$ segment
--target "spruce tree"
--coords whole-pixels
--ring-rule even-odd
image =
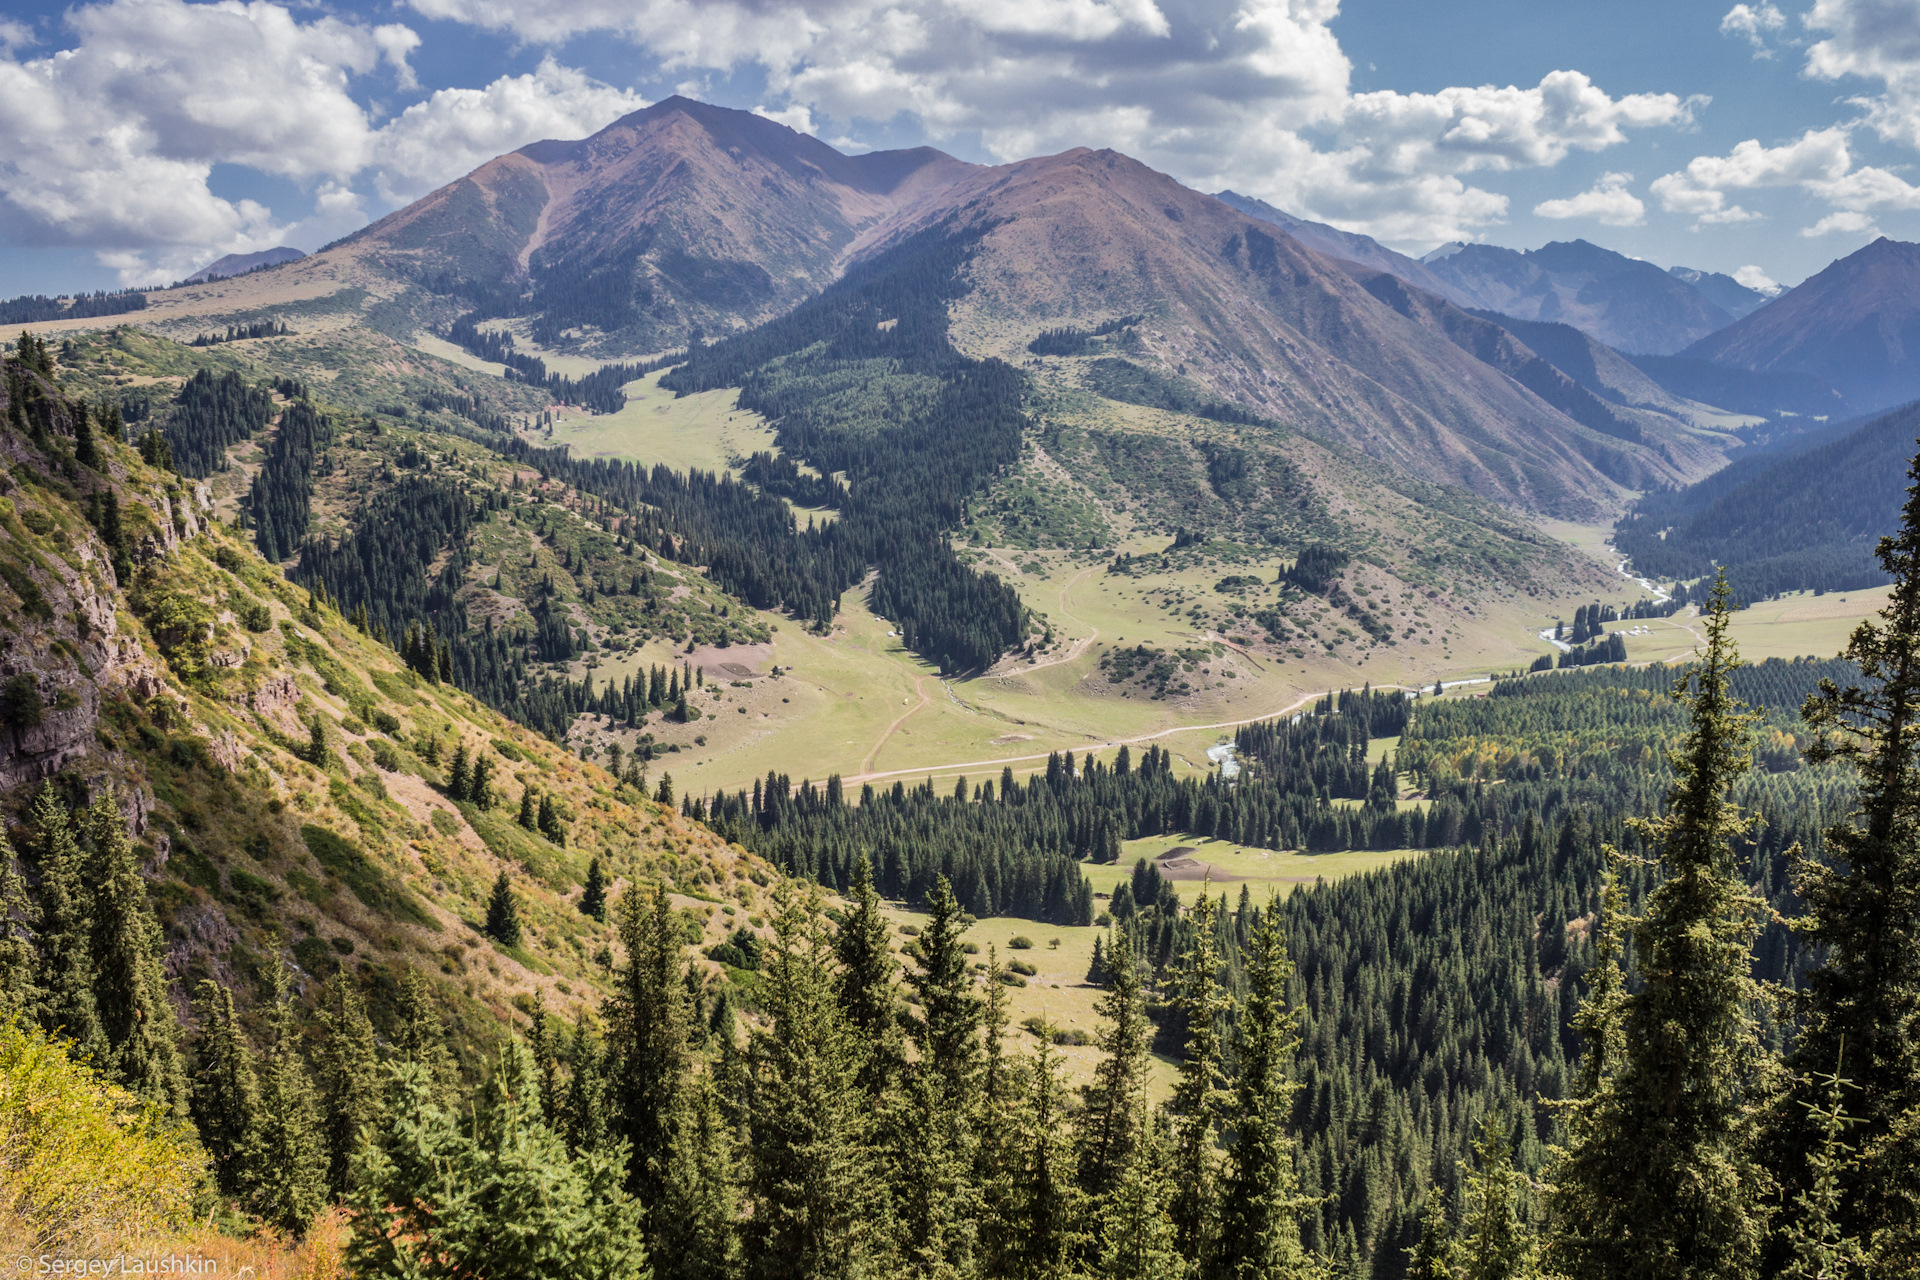
[[[1086,1087],[1081,1129],[1079,1180],[1090,1196],[1104,1196],[1118,1186],[1138,1140],[1139,1099],[1144,1088],[1150,1028],[1145,1015],[1140,968],[1127,935],[1122,932],[1109,952],[1110,988],[1095,1004],[1095,1011],[1104,1021],[1097,1040],[1102,1054],[1092,1084]]]
[[[1238,1280],[1287,1280],[1314,1275],[1318,1265],[1301,1247],[1299,1218],[1316,1200],[1299,1193],[1296,1144],[1288,1128],[1295,1089],[1292,1068],[1300,1043],[1297,1012],[1288,1003],[1288,985],[1294,972],[1273,904],[1255,922],[1245,963],[1246,999],[1236,1027],[1235,1056],[1239,1069],[1224,1126],[1233,1133],[1221,1189],[1220,1222],[1216,1250],[1205,1274]]]
[[[465,801],[470,797],[471,771],[470,752],[463,741],[456,745],[448,768],[446,788],[448,797],[456,801]]]
[[[396,1006],[397,1024],[393,1041],[394,1056],[398,1062],[421,1065],[443,1093],[450,1091],[455,1072],[454,1063],[446,1042],[445,1028],[426,980],[418,970],[410,966],[402,974]]]
[[[629,1174],[630,1186],[650,1212],[661,1202],[665,1173],[664,1162],[671,1145],[678,1096],[689,1074],[681,927],[663,887],[643,890],[637,886],[624,893],[617,904],[618,925],[625,958],[605,1008],[608,1031],[606,1051],[610,1134],[627,1142],[633,1153]]]
[[[309,741],[306,754],[308,762],[317,768],[324,770],[329,769],[331,762],[331,753],[328,743],[324,716],[316,711],[309,724]]]
[[[569,1151],[598,1150],[607,1146],[608,1137],[606,1065],[601,1047],[589,1028],[585,1011],[581,1010],[577,1015],[567,1054],[569,1074],[565,1133]]]
[[[994,1273],[1037,1280],[1059,1280],[1076,1273],[1076,1262],[1092,1241],[1087,1220],[1089,1204],[1078,1183],[1065,1086],[1060,1073],[1060,1060],[1049,1037],[1044,1036],[1026,1074],[1028,1088],[1024,1106],[1013,1117],[1015,1155],[1006,1174],[1006,1200],[990,1231]]]
[[[918,939],[918,967],[907,974],[907,981],[919,998],[920,1012],[910,1025],[919,1052],[921,1066],[936,1075],[944,1105],[963,1112],[974,1104],[981,1053],[979,1034],[981,1010],[964,947],[960,907],[945,876],[940,875],[927,897],[928,916]]]
[[[1858,810],[1850,820],[1828,828],[1821,857],[1795,850],[1794,887],[1807,909],[1793,927],[1825,952],[1825,963],[1808,974],[1803,1023],[1789,1065],[1793,1084],[1777,1113],[1776,1166],[1790,1186],[1808,1189],[1814,1151],[1828,1144],[1821,1080],[1834,1075],[1849,1080],[1848,1123],[1837,1139],[1850,1156],[1838,1167],[1838,1223],[1863,1239],[1886,1226],[1903,1192],[1887,1180],[1894,1170],[1861,1153],[1880,1147],[1905,1109],[1920,1104],[1920,860],[1920,455],[1909,466],[1910,486],[1899,533],[1880,540],[1876,555],[1894,584],[1879,618],[1859,624],[1842,655],[1860,668],[1861,681],[1842,688],[1827,680],[1802,713],[1817,737],[1805,753],[1809,761],[1849,763],[1858,779]]]
[[[507,872],[503,867],[498,874],[490,895],[484,929],[487,935],[506,947],[518,947],[522,938],[522,929],[517,901]]]
[[[1188,1270],[1178,1248],[1178,1230],[1167,1209],[1176,1192],[1169,1164],[1168,1136],[1163,1121],[1153,1115],[1142,1096],[1133,1126],[1138,1136],[1129,1149],[1113,1186],[1101,1199],[1097,1237],[1101,1247],[1095,1274],[1103,1280],[1177,1280]]]
[[[315,1073],[323,1117],[322,1134],[328,1155],[328,1187],[336,1197],[347,1192],[352,1156],[366,1132],[380,1124],[384,1114],[381,1067],[376,1037],[356,983],[344,969],[331,975],[321,995],[319,1018],[321,1033]]]
[[[259,1102],[254,1128],[253,1164],[248,1179],[248,1207],[265,1222],[291,1234],[303,1232],[326,1201],[328,1153],[313,1090],[300,1049],[300,1039],[285,964],[276,962],[269,969],[269,1003],[266,1013],[267,1046],[259,1064]]]
[[[870,1094],[878,1096],[892,1077],[900,1061],[893,977],[899,967],[888,947],[888,926],[872,883],[868,859],[863,855],[854,857],[853,882],[849,895],[851,906],[839,924],[835,938],[836,957],[840,965],[835,986],[840,1010],[868,1057],[861,1070],[861,1086]]]
[[[44,783],[30,804],[27,815],[32,855],[40,876],[39,961],[34,983],[38,990],[37,1017],[48,1033],[70,1040],[76,1052],[100,1058],[107,1046],[96,1003],[93,966],[92,897],[86,886],[83,854],[70,826],[68,811],[49,783]]]
[[[1531,1280],[1535,1273],[1532,1236],[1520,1214],[1519,1198],[1527,1180],[1513,1165],[1512,1137],[1507,1123],[1495,1112],[1488,1112],[1473,1143],[1474,1165],[1463,1164],[1467,1213],[1457,1253],[1461,1263],[1461,1280]]]
[[[210,980],[201,981],[196,999],[200,1027],[196,1038],[191,1113],[201,1141],[208,1152],[215,1184],[224,1195],[237,1199],[246,1194],[255,1164],[256,1131],[259,1098],[254,1056],[236,1016],[230,990]]]
[[[1663,816],[1633,822],[1638,837],[1657,854],[1661,880],[1648,895],[1645,914],[1630,923],[1642,989],[1623,998],[1617,1067],[1598,1083],[1555,1175],[1553,1262],[1572,1276],[1632,1280],[1732,1280],[1753,1275],[1766,1227],[1770,1183],[1756,1160],[1756,1115],[1770,1076],[1754,1019],[1760,994],[1749,970],[1757,904],[1748,891],[1733,844],[1751,828],[1728,794],[1750,763],[1748,720],[1727,686],[1739,659],[1729,635],[1730,594],[1722,574],[1708,602],[1705,657],[1681,676],[1672,694],[1690,713],[1690,730],[1671,760],[1675,777]]]
[[[440,1105],[431,1075],[415,1064],[395,1068],[393,1119],[379,1141],[363,1147],[356,1157],[348,1261],[352,1274],[371,1277],[578,1276],[607,1280],[646,1280],[650,1275],[639,1206],[625,1190],[624,1151],[585,1150],[570,1158],[562,1142],[540,1121],[531,1065],[518,1042],[509,1042],[470,1122]]]
[[[1221,968],[1217,933],[1218,911],[1204,886],[1192,914],[1191,942],[1174,979],[1174,1003],[1186,1020],[1186,1038],[1178,1082],[1168,1108],[1174,1120],[1171,1153],[1174,1192],[1171,1213],[1180,1255],[1196,1263],[1211,1254],[1218,1207],[1217,1128],[1224,1095],[1218,1035],[1230,1003],[1220,984]]]
[[[607,884],[600,860],[597,856],[591,858],[582,890],[580,905],[581,912],[598,922],[604,923],[606,918],[606,894]]]
[[[95,1000],[107,1050],[101,1065],[129,1090],[172,1115],[186,1115],[187,1089],[178,1041],[179,1026],[167,989],[164,941],[120,811],[108,792],[83,812],[80,825],[90,847],[86,876],[93,887],[93,959]]]
[[[817,891],[783,886],[762,973],[764,1027],[754,1029],[745,1060],[744,1255],[748,1280],[785,1280],[790,1276],[853,1277],[877,1275],[888,1228],[888,1214],[871,1147],[869,1110],[856,1081],[862,1054],[838,1006],[831,969],[832,947]]]
[[[532,785],[523,788],[520,800],[517,821],[522,828],[531,831],[537,830],[536,792]]]
[[[1418,1243],[1409,1253],[1407,1280],[1458,1280],[1455,1264],[1458,1252],[1448,1217],[1446,1189],[1437,1182],[1429,1188],[1421,1221],[1421,1233]]]
[[[659,1232],[655,1244],[656,1280],[733,1280],[739,1261],[733,1130],[722,1114],[711,1072],[692,1076],[687,1088],[678,1095],[671,1147],[667,1154]]]
[[[4,831],[0,827],[0,1022],[31,1012],[38,1005],[38,992],[35,982],[36,951],[33,942],[33,905],[27,893],[25,880],[16,865],[14,850]]]

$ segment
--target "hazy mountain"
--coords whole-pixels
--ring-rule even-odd
[[[225,255],[187,277],[187,283],[200,283],[242,274],[260,267],[271,266],[299,260],[306,256],[302,251],[289,247],[282,246],[253,253]]]
[[[1669,268],[1670,275],[1692,286],[1710,301],[1735,318],[1744,318],[1784,291],[1777,286],[1766,292],[1752,289],[1729,275],[1679,266]]]
[[[1445,286],[1447,295],[1463,305],[1495,311],[1521,319],[1567,323],[1621,351],[1669,355],[1732,322],[1733,316],[1692,284],[1652,265],[1580,240],[1550,243],[1532,251],[1519,251],[1483,244],[1443,246],[1421,261]]]
[[[1744,369],[1812,376],[1834,386],[1849,402],[1862,408],[1887,407],[1920,397],[1920,245],[1881,238],[1844,259],[1840,259],[1760,310],[1686,349],[1686,356]]]
[[[1343,231],[1330,225],[1301,219],[1260,200],[1225,189],[1214,196],[1250,217],[1279,226],[1307,247],[1324,255],[1343,259],[1391,273],[1428,291],[1451,297],[1448,285],[1418,260],[1392,250],[1367,235]]]

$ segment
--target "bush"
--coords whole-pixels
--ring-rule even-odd
[[[249,601],[239,605],[236,611],[236,616],[245,629],[254,633],[264,633],[272,629],[272,615],[267,605],[257,601]]]
[[[1033,965],[1020,959],[1016,959],[1011,961],[1009,966],[1013,973],[1028,976],[1037,976],[1037,968]]]
[[[1033,940],[1024,935],[1015,935],[1008,941],[1009,948],[1015,950],[1025,950],[1034,948]]]
[[[104,1083],[36,1029],[0,1021],[0,1175],[0,1215],[34,1250],[107,1249],[114,1243],[186,1226],[204,1163],[190,1132],[121,1090]]]
[[[899,931],[903,936],[912,937],[918,937],[922,931],[918,926],[910,924],[904,924],[899,927]]]
[[[390,713],[377,709],[370,709],[369,717],[374,727],[384,734],[397,735],[401,733],[403,727],[401,721]]]
[[[1027,983],[1025,978],[1010,972],[1002,971],[997,975],[999,981],[1009,986],[1018,987],[1025,987]]]
[[[974,942],[968,941],[962,944],[962,953],[970,955],[977,954],[981,951],[980,945]]]
[[[1053,1028],[1052,1033],[1052,1040],[1055,1045],[1084,1046],[1094,1043],[1092,1036],[1087,1032],[1078,1028]]]

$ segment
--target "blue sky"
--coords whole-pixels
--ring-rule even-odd
[[[580,136],[672,91],[766,113],[848,149],[931,143],[970,160],[994,163],[1083,145],[1121,149],[1203,190],[1228,186],[1418,253],[1454,238],[1526,247],[1579,236],[1646,258],[1791,284],[1880,234],[1920,240],[1920,0],[1814,0],[1808,5],[1462,0],[1446,5],[1379,0],[468,0],[342,4],[117,0],[78,5],[12,0],[0,22],[0,295],[170,281],[223,253],[287,243],[310,250],[512,148],[544,136]]]

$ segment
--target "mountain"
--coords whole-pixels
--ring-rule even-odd
[[[242,274],[255,269],[296,261],[306,256],[301,250],[283,246],[251,253],[225,255],[186,278],[186,283],[201,283]]]
[[[1897,530],[1906,493],[1908,465],[1920,427],[1920,406],[1909,405],[1812,447],[1780,449],[1733,465],[1687,489],[1648,495],[1617,525],[1614,545],[1631,559],[1636,573],[1663,579],[1701,578],[1724,564],[1738,600],[1749,601],[1791,590],[1850,590],[1887,581],[1874,555],[1878,539]]]
[[[1605,508],[1620,485],[1636,487],[1704,465],[1663,453],[1625,432],[1593,429],[1512,376],[1512,361],[1462,337],[1460,329],[1499,331],[1429,293],[1417,307],[1381,298],[1341,265],[1296,239],[1116,152],[1077,150],[968,174],[918,213],[888,223],[880,247],[947,225],[975,229],[980,241],[967,269],[968,290],[952,304],[955,341],[969,353],[1025,360],[1030,342],[1045,330],[1135,318],[1133,356],[1277,422],[1332,437],[1423,479],[1457,485],[1522,507],[1569,512]]]
[[[974,168],[929,148],[846,156],[818,140],[750,112],[719,108],[675,96],[623,118],[583,141],[540,141],[494,161],[340,242],[353,254],[379,256],[387,273],[400,273],[430,293],[457,296],[485,316],[529,315],[536,342],[550,347],[585,341],[590,348],[632,352],[679,345],[693,329],[723,332],[782,313],[834,279],[861,229],[937,195]]]
[[[1214,196],[1247,216],[1278,226],[1303,245],[1325,256],[1342,259],[1390,273],[1431,293],[1450,296],[1447,284],[1418,260],[1392,250],[1368,236],[1299,218],[1263,201],[1224,189]]]
[[[1495,311],[1521,319],[1567,323],[1624,352],[1671,354],[1731,323],[1734,317],[1693,285],[1652,265],[1580,240],[1549,243],[1536,250],[1520,251],[1480,244],[1443,246],[1421,261],[1445,286],[1446,294],[1460,304]]]
[[[1687,348],[1685,356],[1748,370],[1812,376],[1836,388],[1850,403],[1864,409],[1885,407],[1920,398],[1920,245],[1883,238],[1834,263],[1749,316]]]
[[[1679,266],[1669,268],[1669,274],[1693,287],[1714,304],[1718,306],[1736,319],[1744,318],[1784,291],[1776,285],[1765,292],[1751,288],[1729,275]]]

